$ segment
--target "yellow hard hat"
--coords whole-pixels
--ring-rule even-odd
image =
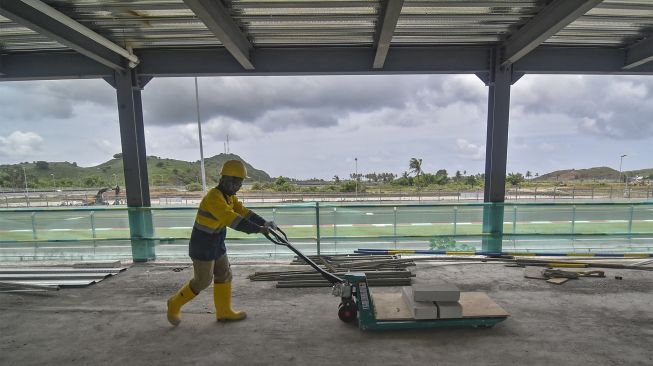
[[[242,161],[236,160],[229,160],[224,163],[220,173],[223,176],[230,176],[237,177],[243,179],[248,178],[246,168]]]

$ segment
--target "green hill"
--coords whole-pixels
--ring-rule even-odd
[[[117,153],[118,157],[98,165],[90,167],[79,167],[75,163],[63,162],[48,162],[42,161],[9,165],[0,165],[0,186],[6,188],[24,188],[26,175],[29,188],[58,189],[65,187],[88,187],[111,186],[118,184],[124,187],[124,174],[122,158]],[[199,160],[194,162],[148,156],[147,160],[150,185],[186,185],[192,183],[201,183],[201,170]],[[233,154],[220,154],[215,156],[205,159],[205,166],[207,182],[209,186],[217,184],[219,177],[219,170],[225,161],[234,159],[243,161],[247,168],[249,178],[248,182],[264,182],[271,181],[270,176],[264,171],[256,169],[237,155]]]
[[[148,159],[148,171],[152,184],[156,185],[167,184],[187,184],[195,182],[201,183],[201,170],[200,161],[189,162],[171,159],[166,159],[150,156]],[[245,181],[252,182],[257,181],[264,182],[271,181],[271,177],[265,171],[256,169],[237,155],[233,154],[221,154],[205,159],[205,168],[207,185],[212,185],[217,184],[219,177],[219,171],[226,160],[240,160],[246,165],[249,178]],[[122,159],[113,159],[118,161],[122,170]]]
[[[543,182],[548,181],[560,181],[583,180],[598,180],[619,181],[619,171],[608,167],[593,167],[595,168],[583,169],[574,169],[560,170],[545,174],[533,179],[533,181]],[[642,176],[647,177],[651,174],[653,174],[653,169],[642,169],[644,170],[626,171],[622,172],[630,177],[635,176]]]

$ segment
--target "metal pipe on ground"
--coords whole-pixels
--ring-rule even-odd
[[[330,287],[334,285],[325,280],[305,280],[303,281],[279,281],[276,286],[278,288],[285,288],[308,287]],[[368,279],[367,282],[370,287],[395,286],[407,286],[411,285],[411,279]]]
[[[29,290],[44,291],[58,291],[60,286],[48,285],[40,285],[20,283],[14,283],[0,282],[0,286],[1,292],[10,292],[19,291],[21,292]]]
[[[587,267],[598,268],[621,269],[629,269],[636,270],[653,271],[653,267],[648,267],[617,264],[607,263],[603,263],[575,262],[550,261],[520,260],[515,260],[515,263],[526,266],[541,266],[564,265],[575,265]]]

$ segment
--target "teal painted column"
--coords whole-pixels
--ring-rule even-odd
[[[483,232],[484,236],[482,240],[482,250],[485,252],[502,252],[503,231],[504,207],[502,203],[488,203],[483,209]]]
[[[151,211],[141,208],[128,208],[128,216],[130,228],[130,233],[132,248],[132,257],[135,262],[144,262],[156,259],[155,241],[151,239],[154,235],[152,216]]]
[[[141,95],[141,89],[147,81],[139,80],[132,70],[124,72],[116,72],[113,80],[117,93],[122,151],[128,210],[128,216],[132,249],[132,255],[134,262],[144,262],[156,259],[155,242],[151,239],[154,235],[154,228],[150,208],[150,198],[144,132]]]
[[[507,160],[508,132],[510,101],[510,87],[513,81],[512,66],[502,67],[501,51],[499,48],[492,50],[490,71],[484,80],[489,87],[488,100],[485,179],[484,200],[486,204],[483,210],[483,226],[482,251],[497,252],[502,252],[503,231],[505,190],[505,183]]]

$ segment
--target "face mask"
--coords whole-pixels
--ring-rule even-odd
[[[219,188],[220,190],[227,195],[235,195],[239,191],[242,186],[243,180],[238,178],[230,177],[225,177],[220,181]]]

